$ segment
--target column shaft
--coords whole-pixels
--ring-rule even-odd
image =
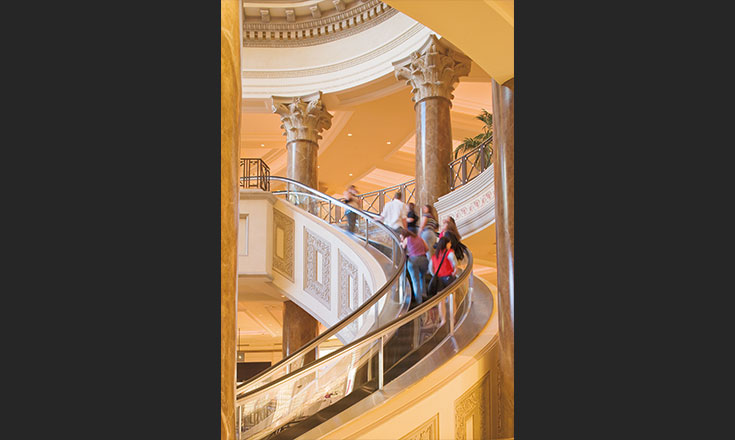
[[[312,188],[317,188],[318,175],[317,172],[317,157],[318,145],[314,142],[302,140],[295,140],[287,144],[287,177],[300,182]]]
[[[448,164],[452,159],[452,140],[450,110],[450,101],[442,97],[431,97],[422,100],[415,105],[416,117],[416,203],[419,207],[425,204],[434,204],[439,197],[448,193],[450,189]]]
[[[308,342],[319,335],[318,322],[308,313],[291,301],[285,301],[283,312],[283,337],[282,346],[283,356],[285,357],[295,352]],[[305,362],[309,362],[315,360],[316,349],[305,357]]]
[[[493,81],[494,162],[495,172],[497,265],[501,380],[500,391],[500,402],[499,439],[514,438],[514,78],[501,85]]]
[[[237,302],[237,238],[238,216],[238,164],[241,98],[240,75],[240,3],[235,0],[221,0],[221,7],[221,370],[221,440],[232,440],[236,439],[234,402],[236,382],[236,324]]]
[[[443,40],[439,40],[436,35],[430,35],[422,47],[407,57],[393,63],[396,79],[404,79],[411,86],[416,114],[416,179],[415,200],[418,205],[434,204],[440,196],[447,194],[450,186],[448,164],[452,158],[452,141],[450,112],[453,89],[460,77],[469,74],[471,61],[467,56],[452,49]]]

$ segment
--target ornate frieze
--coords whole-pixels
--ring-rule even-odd
[[[488,372],[474,385],[457,399],[455,401],[455,440],[467,440],[467,427],[469,419],[472,419],[471,425],[473,429],[473,438],[490,439],[490,404],[489,400],[490,392],[490,373]]]
[[[352,67],[368,62],[396,48],[424,29],[423,25],[417,23],[397,38],[371,51],[357,57],[338,63],[315,68],[303,69],[260,71],[250,71],[244,70],[242,74],[242,78],[300,78],[306,76],[318,75],[340,71]]]
[[[350,305],[350,296],[352,299],[352,303],[356,308],[359,304],[358,289],[358,270],[356,265],[339,249],[338,253],[339,267],[338,315],[340,320],[351,313],[353,309]]]
[[[400,80],[406,80],[408,85],[412,86],[413,101],[417,103],[424,99],[434,97],[442,97],[452,101],[454,88],[460,77],[469,74],[471,66],[470,58],[448,47],[444,42],[432,34],[422,48],[403,59],[393,63],[396,78]]]
[[[252,21],[244,20],[242,33],[243,47],[297,47],[321,44],[355,34],[371,27],[399,12],[379,0],[370,0],[361,4],[354,2],[351,7],[347,8],[342,0],[335,0],[333,14],[322,17],[327,12],[321,10],[318,5],[310,6],[309,11],[310,15],[304,16],[298,16],[294,14],[292,19],[286,11],[285,16],[287,22],[273,23],[270,18],[270,10],[262,10],[267,13],[267,17],[262,15],[259,21]]]
[[[460,233],[464,238],[486,227],[495,221],[495,204],[494,169],[490,167],[468,183],[441,197],[434,205],[437,211],[440,223],[449,216],[453,217]]]
[[[304,272],[304,290],[316,299],[329,310],[331,310],[331,293],[330,288],[331,284],[330,280],[331,268],[331,250],[329,242],[308,229],[304,226],[304,239],[305,243],[304,250],[305,253],[304,258],[305,265]],[[317,254],[321,254],[321,270],[319,275],[317,274],[319,257]]]
[[[310,141],[318,144],[318,140],[321,139],[320,132],[331,127],[331,122],[332,116],[326,109],[322,101],[322,92],[318,92],[310,95],[297,97],[284,97],[272,96],[272,112],[279,114],[282,123],[281,128],[285,130],[283,134],[287,136],[287,142],[298,141]]]
[[[438,439],[438,435],[439,413],[436,413],[434,416],[413,430],[409,433],[399,439],[400,440],[434,440]]]
[[[293,282],[294,280],[294,269],[295,229],[294,220],[274,208],[273,213],[274,222],[273,247],[273,269]]]

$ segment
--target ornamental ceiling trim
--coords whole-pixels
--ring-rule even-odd
[[[397,14],[397,10],[377,0],[371,1],[332,16],[296,23],[278,23],[244,22],[242,35],[243,47],[276,48],[313,46],[337,40],[356,34],[381,23]],[[279,38],[271,38],[271,33],[280,32]]]
[[[352,59],[329,65],[316,68],[278,71],[250,71],[244,70],[242,73],[242,78],[262,78],[266,79],[275,78],[297,78],[335,72],[361,64],[384,54],[400,45],[424,29],[426,28],[418,22],[397,38],[382,46],[374,50]]]

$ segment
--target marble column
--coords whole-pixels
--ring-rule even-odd
[[[295,352],[301,347],[319,335],[318,321],[292,301],[285,301],[283,312],[283,335],[282,352],[285,357]],[[316,350],[314,350],[305,356],[305,362],[309,362],[315,360]]]
[[[235,424],[236,351],[237,275],[237,238],[238,216],[238,162],[241,97],[240,74],[241,70],[240,57],[240,2],[236,0],[221,0],[221,370],[221,440],[232,440],[236,439]]]
[[[501,375],[499,408],[500,412],[498,439],[514,439],[514,79],[510,79],[501,85],[492,80],[494,140],[493,162],[495,173],[497,266],[499,325],[500,357],[500,369]]]
[[[415,197],[417,206],[428,204],[434,204],[439,197],[450,192],[450,176],[448,164],[452,159],[453,150],[450,113],[453,90],[460,77],[469,74],[472,61],[466,56],[450,48],[443,40],[439,40],[435,35],[431,35],[421,49],[413,53],[408,57],[393,63],[396,78],[406,80],[411,87],[416,115],[416,188]]]
[[[317,92],[310,95],[295,97],[272,96],[272,111],[280,115],[283,130],[287,138],[287,177],[302,183],[317,190],[318,184],[317,164],[318,142],[322,131],[331,127],[332,116],[326,109],[322,101],[322,92]],[[307,342],[318,335],[318,321],[290,300],[284,303],[282,348],[285,357],[296,351]],[[312,198],[290,197],[292,202],[315,214],[318,207]],[[315,359],[315,354],[306,357],[307,362]],[[299,191],[298,187],[290,185],[290,190]]]
[[[295,97],[272,97],[272,111],[280,115],[283,130],[287,138],[287,177],[300,182],[312,188],[316,189],[318,185],[317,163],[318,141],[321,137],[321,131],[330,128],[332,116],[326,109],[322,101],[322,91],[310,95]]]

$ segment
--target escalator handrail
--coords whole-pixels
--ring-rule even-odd
[[[276,369],[293,362],[318,346],[350,324],[363,313],[374,305],[388,293],[403,271],[407,260],[405,252],[400,245],[400,241],[395,232],[373,218],[374,216],[350,206],[345,203],[294,180],[277,176],[269,176],[268,179],[288,183],[305,189],[306,193],[299,193],[332,202],[333,204],[352,211],[366,219],[366,229],[368,225],[367,221],[371,221],[387,232],[394,242],[394,249],[398,250],[399,263],[393,262],[393,267],[396,269],[383,286],[372,295],[370,299],[344,318],[307,343],[298,350],[245,382],[236,389],[236,396],[242,394],[249,385],[269,374],[273,373]],[[262,176],[252,176],[248,179],[260,178]],[[306,364],[300,368],[303,368],[311,364]],[[281,191],[274,191],[274,193],[281,193]],[[250,395],[252,391],[245,393]]]
[[[236,405],[245,399],[272,389],[287,381],[297,379],[311,373],[334,358],[350,352],[355,347],[369,342],[376,341],[383,336],[416,319],[444,300],[451,294],[458,290],[472,273],[473,259],[472,253],[468,249],[466,253],[468,260],[466,266],[460,275],[448,286],[431,298],[404,315],[397,318],[376,330],[336,350],[321,358],[316,360],[301,368],[236,398]],[[460,321],[454,325],[459,325]]]

